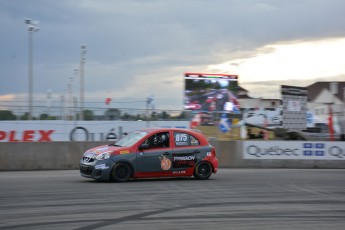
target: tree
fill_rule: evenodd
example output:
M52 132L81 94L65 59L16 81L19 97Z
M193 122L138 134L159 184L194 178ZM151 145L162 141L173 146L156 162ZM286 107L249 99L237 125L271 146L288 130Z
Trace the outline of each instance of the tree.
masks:
M29 120L29 114L30 113L26 112L21 116L20 115L20 120ZM34 119L34 118L33 117L33 119Z
M143 120L142 116L139 114L138 114L134 117L136 117L135 120Z
M0 120L16 120L16 116L11 112L13 111L5 110L0 110Z
M121 113L122 112L118 109L114 108L112 108L108 109L105 113L105 114L109 120L116 120L120 119Z
M151 116L151 120L156 120L158 116L156 115L159 115L155 112L152 112Z
M189 118L189 114L185 111L182 111L178 117L178 119L188 119Z
M40 115L40 120L49 120L49 115L45 113Z
M170 117L170 116L166 111L162 111L161 115L160 113L159 116L160 118L164 120L167 119L171 118Z
M56 117L54 116L50 116L49 114L45 113L44 113L40 115L39 120L56 120Z
M84 120L94 120L94 115L93 111L89 110L83 110Z
M127 114L129 113L124 113L121 117L122 120L135 120L135 116L133 115Z

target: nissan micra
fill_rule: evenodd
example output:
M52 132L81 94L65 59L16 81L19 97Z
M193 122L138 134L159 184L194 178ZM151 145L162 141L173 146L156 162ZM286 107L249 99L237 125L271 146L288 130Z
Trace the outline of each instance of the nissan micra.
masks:
M114 143L107 145L99 146L86 151L80 161L80 172L81 176L98 180L108 180L116 182L124 182L131 179L146 178L173 177L189 177L193 176L197 179L205 180L218 171L218 161L215 148L209 143L204 135L198 130L171 128L156 128L154 129L144 129L134 131L124 136Z

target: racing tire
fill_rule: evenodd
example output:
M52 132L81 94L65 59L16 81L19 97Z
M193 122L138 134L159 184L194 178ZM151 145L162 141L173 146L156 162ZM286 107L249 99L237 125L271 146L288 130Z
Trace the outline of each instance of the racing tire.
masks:
M195 168L194 173L194 177L197 179L201 180L205 180L209 178L212 174L212 167L210 163L208 162L200 162Z
M132 178L132 169L130 165L126 163L120 162L121 163L117 163L113 168L111 172L110 179L111 181L116 182L125 182Z

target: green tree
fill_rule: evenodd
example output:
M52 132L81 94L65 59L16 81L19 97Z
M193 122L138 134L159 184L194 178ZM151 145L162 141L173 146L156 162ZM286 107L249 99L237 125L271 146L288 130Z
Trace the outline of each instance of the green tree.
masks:
M45 113L40 115L40 120L49 120L49 115Z
M29 114L30 113L26 112L21 116L20 115L20 120L28 120L29 118Z
M163 113L159 114L159 118L163 119L163 120L171 118L170 117L170 116L166 111L162 111L162 112Z
M120 119L121 113L122 112L118 109L115 108L111 108L107 110L106 109L105 114L109 120L116 120Z
M94 120L94 115L93 111L89 110L83 110L84 120Z
M157 120L158 116L159 115L155 112L152 112L151 116L151 120Z
M16 120L16 116L11 112L13 111L5 110L0 110L0 120Z
M189 118L189 114L185 111L182 111L178 117L176 118L181 119L188 119Z
M121 117L122 120L135 120L135 116L131 115L127 113L124 113Z
M39 116L39 120L56 120L57 119L56 116L50 116L49 114L45 113L44 113Z
M139 114L138 113L135 117L135 120L143 120L142 116Z

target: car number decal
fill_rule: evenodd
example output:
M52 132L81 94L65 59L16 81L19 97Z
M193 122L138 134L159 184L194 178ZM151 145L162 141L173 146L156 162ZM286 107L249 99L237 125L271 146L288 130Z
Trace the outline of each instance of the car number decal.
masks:
M174 134L175 136L175 142L176 146L185 146L189 145L188 141L189 142L188 134L184 133L176 133Z

